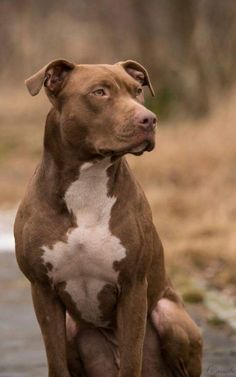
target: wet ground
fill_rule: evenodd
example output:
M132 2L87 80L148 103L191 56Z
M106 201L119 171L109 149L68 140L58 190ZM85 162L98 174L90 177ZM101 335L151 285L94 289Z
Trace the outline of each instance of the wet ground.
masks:
M46 360L43 345L39 328L32 307L29 284L19 271L15 261L15 257L13 253L2 253L0 256L0 334L1 338L0 343L0 377L47 377ZM203 306L196 305L191 305L188 309L202 329L204 338L204 366L203 377L236 377L236 335L228 326L218 327L213 327L207 324L207 313Z

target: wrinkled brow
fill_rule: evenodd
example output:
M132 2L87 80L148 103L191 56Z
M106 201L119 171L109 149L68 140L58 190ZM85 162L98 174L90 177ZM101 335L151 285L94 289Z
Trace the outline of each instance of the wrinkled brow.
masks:
M102 79L91 80L88 84L88 88L92 88L98 86L100 86L110 88L114 87L118 89L120 89L120 87L116 80L112 78L106 79L104 79L100 78Z

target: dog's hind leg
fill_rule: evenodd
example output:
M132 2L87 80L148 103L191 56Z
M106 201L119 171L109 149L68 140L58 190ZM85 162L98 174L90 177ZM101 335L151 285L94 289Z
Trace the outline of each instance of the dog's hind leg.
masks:
M170 372L166 366L161 353L160 340L157 332L154 326L151 322L150 318L147 318L147 323L143 350L142 377L172 377Z
M67 350L68 364L70 372L73 377L99 377L103 376L110 377L117 377L119 369L119 357L116 339L112 331L95 328L87 328L79 329L79 326L75 324L72 318L68 316L67 321Z
M82 368L82 364L78 349L77 341L79 332L79 327L67 312L66 318L66 322L67 344L67 361L69 370L72 377L80 377L84 376Z
M119 370L119 366L117 362L120 359L115 355L118 351L117 346L112 343L109 338L112 336L104 331L100 331L100 329L92 328L81 330L78 339L78 348L80 357L82 361L82 365L85 377L99 377L103 376L110 377L117 377Z
M187 313L181 300L171 287L167 287L164 295L157 303L151 314L151 320L157 331L160 339L160 345L162 354L167 366L170 368L173 377L199 377L201 373L202 341L200 330Z
M68 345L68 359L69 369L72 377L118 377L119 373L119 366L120 362L117 341L115 334L111 331L94 328L90 328L79 330L79 328L70 317L67 321ZM165 362L162 356L160 346L160 340L156 330L150 319L148 317L144 343L141 377L172 377L170 370L166 367Z

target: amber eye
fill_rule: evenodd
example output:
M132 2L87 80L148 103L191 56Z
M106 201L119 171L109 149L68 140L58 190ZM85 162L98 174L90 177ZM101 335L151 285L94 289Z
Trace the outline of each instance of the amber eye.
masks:
M137 88L136 92L137 96L141 95L143 92L142 88L140 87L138 88Z
M105 96L106 94L105 90L102 88L101 88L94 90L92 93L93 95L98 96Z

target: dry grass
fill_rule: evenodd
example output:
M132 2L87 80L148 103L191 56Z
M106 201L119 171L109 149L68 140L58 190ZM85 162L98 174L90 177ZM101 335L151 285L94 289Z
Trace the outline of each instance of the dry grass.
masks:
M42 94L35 98L30 97L24 88L21 90L11 91L4 88L1 91L0 130L1 137L0 150L0 206L8 207L17 203L23 195L26 184L34 169L39 159L42 147L43 128L46 112L49 106L47 101Z
M165 247L169 271L174 277L184 270L186 276L186 271L204 274L209 282L222 289L235 292L236 244L236 153L235 98L226 103L208 119L190 124L186 121L163 125L159 130L157 136L157 148L151 154L147 153L140 158L129 157L130 163L143 186L153 209L154 219ZM9 101L10 96L5 92L0 115L1 125L0 167L1 171L0 190L0 206L14 206L21 198L27 181L31 175L38 160L41 152L44 119L48 105L42 94L37 98L30 98L26 93L16 92L13 99Z
M131 163L143 185L152 207L155 221L164 244L166 252L167 263L172 276L184 269L186 274L189 268L203 274L213 285L230 292L235 292L236 246L236 148L235 99L208 119L191 125L187 122L160 129L157 138L157 149L151 154L146 154L140 160L132 158Z

